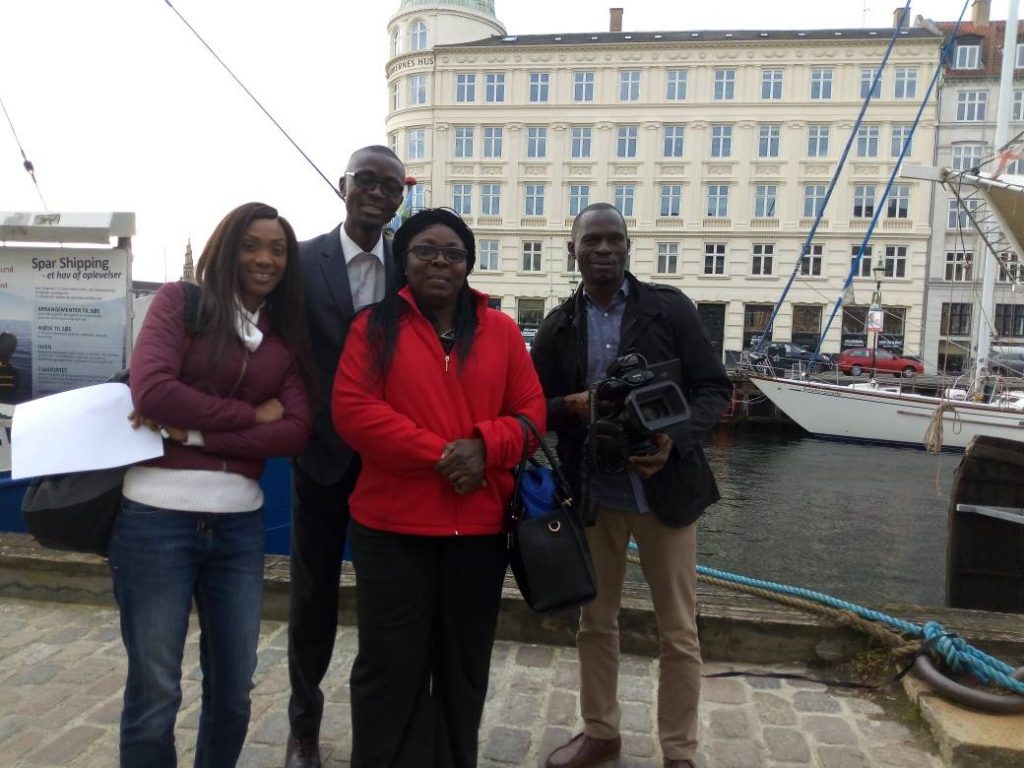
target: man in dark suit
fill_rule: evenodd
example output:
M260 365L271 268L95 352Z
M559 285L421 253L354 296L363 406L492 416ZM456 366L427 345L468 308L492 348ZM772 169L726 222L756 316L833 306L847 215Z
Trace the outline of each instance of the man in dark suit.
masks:
M350 322L360 308L380 300L395 278L390 261L390 244L383 236L383 227L391 220L403 199L405 171L402 161L386 146L368 146L353 153L339 185L347 213L345 222L330 232L300 244L306 306L313 354L318 372L319 398L312 438L293 466L294 495L291 528L291 599L289 623L289 670L292 690L289 705L290 732L285 762L286 768L320 768L319 737L324 698L319 687L332 657L337 627L339 577L349 515L348 500L359 472L359 457L338 437L332 422L330 406L333 381Z

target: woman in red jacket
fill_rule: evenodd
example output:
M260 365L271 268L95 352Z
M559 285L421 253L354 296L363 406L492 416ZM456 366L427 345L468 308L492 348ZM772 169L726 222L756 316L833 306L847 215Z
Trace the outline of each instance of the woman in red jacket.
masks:
M156 294L137 339L131 362L130 384L137 421L163 431L164 456L128 470L123 485L124 504L114 527L109 556L129 667L121 720L120 763L123 768L169 768L177 765L173 728L181 699L181 665L193 599L198 611L202 698L194 765L230 768L236 764L247 730L259 628L263 569L263 494L258 482L266 457L300 453L312 428L308 395L312 381L306 348L297 241L289 224L270 206L251 202L232 211L218 224L197 265L196 276L201 288L198 323L186 314L188 285L167 283Z
M352 768L446 767L467 768L476 765L478 730L488 683L489 663L506 564L503 517L525 438L515 413L523 413L539 426L546 422L545 400L519 328L509 316L488 307L486 296L471 290L465 280L475 261L474 235L458 215L446 209L427 209L411 217L396 233L392 253L404 275L401 289L354 320L339 367L332 402L335 425L344 440L358 452L363 466L350 502L360 648L351 673Z

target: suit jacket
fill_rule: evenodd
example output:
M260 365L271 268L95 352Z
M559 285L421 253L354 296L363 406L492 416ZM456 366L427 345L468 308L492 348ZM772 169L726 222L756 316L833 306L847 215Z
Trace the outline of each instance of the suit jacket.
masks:
M319 392L319 404L314 415L312 436L303 452L297 459L299 466L318 483L328 485L339 482L350 465L355 452L341 440L334 428L331 411L331 395L335 376L350 324L355 314L347 268L341 245L340 225L329 232L299 244L307 315L313 359L316 367ZM396 270L391 261L391 243L384 239L384 257L387 292L395 288Z

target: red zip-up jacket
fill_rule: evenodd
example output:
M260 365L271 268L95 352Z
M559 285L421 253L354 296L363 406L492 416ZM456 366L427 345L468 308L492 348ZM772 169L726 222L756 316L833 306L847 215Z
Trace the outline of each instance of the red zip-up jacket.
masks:
M200 448L165 439L164 456L144 463L148 466L180 469L221 470L259 479L266 457L294 455L302 451L312 429L308 397L290 353L279 336L271 330L268 315L262 311L257 326L265 336L255 352L250 353L240 344L219 363L214 381L207 376L207 344L202 335L186 338L184 318L185 295L180 283L163 285L154 297L132 352L130 386L134 407L143 416L163 425L201 431L205 445ZM285 410L282 420L268 424L256 424L256 405L277 397Z
M456 348L447 356L430 321L421 314L407 285L399 294L404 298L394 357L382 382L374 370L375 353L367 339L368 312L360 313L351 326L334 385L332 404L333 421L342 438L359 453L363 465L350 504L351 517L368 528L406 534L433 536L498 534L504 530L505 508L514 486L511 470L520 460L524 438L521 425L513 414L523 413L543 432L547 405L519 327L509 316L487 307L487 296L474 291L479 325L467 360L460 360ZM486 486L468 495L457 494L447 479L434 468L448 442L464 438L482 438L486 453Z

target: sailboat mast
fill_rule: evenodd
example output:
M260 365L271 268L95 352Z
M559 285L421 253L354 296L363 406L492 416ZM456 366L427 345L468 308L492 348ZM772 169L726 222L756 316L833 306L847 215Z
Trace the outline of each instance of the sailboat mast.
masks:
M1019 0L1010 0L1004 32L1003 54L998 99L994 144L995 151L1000 153L1008 140L1008 125L1011 111L1013 78L1016 61L1016 54ZM976 375L979 380L986 373L991 344L991 335L987 326L988 321L994 316L994 285L999 267L996 255L988 249L984 249L981 310L978 320Z

